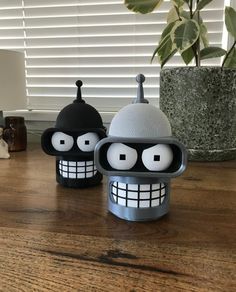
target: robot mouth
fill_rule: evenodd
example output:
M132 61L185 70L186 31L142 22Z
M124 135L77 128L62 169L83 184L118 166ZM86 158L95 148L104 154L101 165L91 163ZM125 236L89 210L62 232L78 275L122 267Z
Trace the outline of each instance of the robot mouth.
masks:
M59 163L59 170L60 174L63 178L76 179L81 179L90 178L96 175L97 171L96 167L95 166L94 161L68 161L60 160Z
M111 187L111 195L114 202L119 205L128 207L139 208L147 208L160 206L164 202L166 195L166 186L164 183L150 184L128 184L116 182L112 182Z

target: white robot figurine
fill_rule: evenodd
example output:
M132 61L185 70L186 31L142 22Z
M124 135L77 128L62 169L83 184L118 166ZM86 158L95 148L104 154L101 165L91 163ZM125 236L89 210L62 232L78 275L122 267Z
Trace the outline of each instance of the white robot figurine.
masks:
M108 208L110 212L120 218L131 221L145 221L158 219L169 212L170 190L170 179L179 175L185 170L187 160L185 148L180 142L171 136L171 129L169 121L163 112L154 106L149 104L144 98L143 87L144 77L141 73L136 79L139 84L137 98L134 103L124 107L115 115L111 123L108 137L99 141L95 149L95 162L98 170L102 173L108 176Z

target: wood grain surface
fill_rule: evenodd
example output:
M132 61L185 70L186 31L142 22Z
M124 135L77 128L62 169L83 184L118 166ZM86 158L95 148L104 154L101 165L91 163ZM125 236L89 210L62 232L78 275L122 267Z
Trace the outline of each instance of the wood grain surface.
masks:
M143 223L126 222L115 217L107 212L106 203L106 179L97 187L80 190L63 188L55 183L55 164L54 157L45 156L38 145L31 145L26 152L13 153L10 160L0 160L0 291L8 292L15 291L127 291L131 292L146 291L236 291L236 161L217 163L189 163L188 168L184 175L172 181L171 204L170 213L158 221Z

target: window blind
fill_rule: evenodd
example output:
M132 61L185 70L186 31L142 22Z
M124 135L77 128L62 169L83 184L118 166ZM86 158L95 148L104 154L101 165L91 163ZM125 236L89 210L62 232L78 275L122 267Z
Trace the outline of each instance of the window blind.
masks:
M157 12L146 15L134 14L127 9L122 0L0 0L0 48L19 50L25 52L25 56L27 83L28 109L36 110L58 110L73 100L76 94L75 81L79 79L83 80L83 96L86 101L96 107L101 111L114 111L129 103L136 95L136 87L135 76L139 73L146 74L145 95L153 105L158 103L159 89L159 78L160 66L157 61L150 63L151 56L157 44L166 21L166 15L170 6L170 1L165 1ZM202 15L207 24L211 45L222 46L224 0L215 0L205 8ZM180 56L175 56L167 65L171 67L184 65ZM211 59L203 62L204 65L220 65L220 59Z

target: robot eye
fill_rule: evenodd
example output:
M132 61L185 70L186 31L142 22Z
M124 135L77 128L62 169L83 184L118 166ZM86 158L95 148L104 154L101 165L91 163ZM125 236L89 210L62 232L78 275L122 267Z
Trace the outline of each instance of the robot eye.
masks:
M162 171L168 168L172 162L173 160L173 153L171 147L168 145L162 144L158 144L143 151L142 156L142 160L144 165L148 170L153 171Z
M77 140L77 144L80 150L85 152L89 152L94 151L96 145L99 140L99 136L95 133L90 132L78 137Z
M74 141L73 137L62 132L56 132L52 135L51 140L52 146L53 146L55 150L60 151L69 151L73 147Z
M122 170L128 170L130 169L136 164L138 155L136 150L132 148L121 143L112 143L108 149L107 154L107 159L110 165L113 169Z

